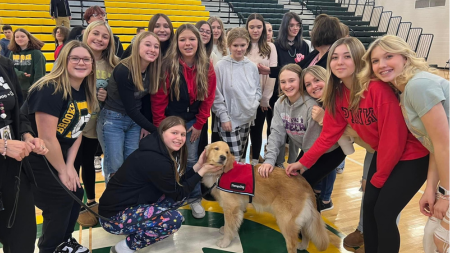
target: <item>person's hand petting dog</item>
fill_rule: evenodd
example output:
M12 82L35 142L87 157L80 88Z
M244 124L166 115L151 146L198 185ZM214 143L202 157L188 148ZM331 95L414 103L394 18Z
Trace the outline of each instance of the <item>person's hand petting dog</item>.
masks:
M274 167L273 165L267 163L263 163L258 169L258 173L264 178L268 178L270 173L273 171Z
M206 161L206 151L204 150L200 156L197 163L195 164L193 168L199 175L203 177L205 174L210 173L214 173L219 171L222 170L223 166L212 165L210 164L205 163Z
M306 170L306 168L299 162L294 162L296 163L289 164L286 169L286 174L289 176L294 176L298 175L298 171L300 171L300 174L303 174Z

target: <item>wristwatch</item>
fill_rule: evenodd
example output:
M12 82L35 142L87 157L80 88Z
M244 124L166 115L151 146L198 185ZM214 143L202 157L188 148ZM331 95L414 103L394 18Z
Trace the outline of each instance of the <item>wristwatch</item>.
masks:
M442 194L443 195L450 195L450 191L447 190L443 187L439 185L438 188L438 192Z

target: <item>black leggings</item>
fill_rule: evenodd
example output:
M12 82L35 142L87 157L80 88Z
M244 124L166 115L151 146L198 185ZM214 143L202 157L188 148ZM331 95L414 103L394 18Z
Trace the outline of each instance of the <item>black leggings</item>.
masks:
M29 158L36 180L37 186L32 186L36 206L42 210L43 219L42 234L38 241L39 253L53 253L58 245L68 240L72 235L80 210L80 206L59 184L50 172L49 169L42 156L30 154ZM81 200L84 194L83 188L77 188L77 192L72 192ZM57 175L59 174L49 163L50 169Z
M319 182L324 178L338 166L344 160L346 156L340 147L339 147L334 150L328 153L323 154L311 168L307 170L302 174L303 176L311 186L313 188ZM296 161L300 160L304 153L305 152L301 151Z
M262 145L262 135L264 124L264 122L266 118L266 111L263 112L260 108L258 108L256 118L254 122L254 126L250 126L250 135L252 150L252 157L249 158L259 160L259 156L261 151ZM243 153L245 158L247 151L247 144L244 148L244 152Z
M364 233L365 253L398 253L400 246L400 236L396 222L396 218L401 211L413 197L424 183L427 177L429 157L428 155L422 158L406 161L399 161L389 176L382 188L376 188L369 182L376 171L377 163L377 152L375 152L369 170L363 204L364 213L363 215Z
M208 144L208 122L207 122L203 125L199 139L198 150L198 156L199 158L201 154L205 148Z
M3 250L5 253L28 252L33 252L35 247L36 233L36 222L33 195L28 177L24 174L23 169L20 178L20 191L18 201L18 207L13 225L10 229L8 226L16 197L16 188L19 181L17 177L19 170L20 162L8 157L5 159L0 157L0 162L2 186L1 188L3 205L5 209L0 212L0 241L3 245Z
M80 174L80 165L82 168L81 174L87 198L90 199L95 199L95 184L96 174L94 164L94 157L97 152L99 144L98 139L93 139L82 136L82 141L75 160L74 166L78 174Z

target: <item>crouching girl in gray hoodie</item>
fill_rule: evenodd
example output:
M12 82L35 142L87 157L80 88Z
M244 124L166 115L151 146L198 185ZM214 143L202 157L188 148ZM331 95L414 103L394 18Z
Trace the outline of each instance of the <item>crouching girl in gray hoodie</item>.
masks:
M267 151L264 164L261 165L258 170L260 175L267 178L273 170L276 159L279 152L279 148L284 141L286 136L298 147L302 150L300 156L312 146L321 133L322 127L318 122L313 119L312 112L314 107L319 105L315 98L312 98L303 88L301 76L302 69L297 64L288 64L281 69L279 77L281 91L285 94L276 101L274 108L274 114L271 126L271 133L268 139ZM333 169L337 167L345 158L345 155L337 143L323 155L313 167L317 167L316 169L310 170L302 174L312 187L329 173Z
M212 110L216 115L216 125L214 129L229 146L231 151L235 157L237 162L243 157L243 151L248 139L250 125L256 117L257 111L262 94L260 86L260 79L258 69L255 64L248 59L245 55L250 39L247 31L243 28L235 28L230 31L227 39L227 43L230 49L231 55L223 58L216 64L215 69L217 79L216 94Z

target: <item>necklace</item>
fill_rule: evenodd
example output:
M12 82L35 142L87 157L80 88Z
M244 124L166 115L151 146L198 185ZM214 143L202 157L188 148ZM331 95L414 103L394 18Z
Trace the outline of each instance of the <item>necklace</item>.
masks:
M146 71L145 73L142 80L145 81L147 73Z
M290 52L290 48L288 51L290 57L295 58L297 53L296 52L296 47L293 54L293 56Z
M0 103L0 114L1 112L0 117L3 119L5 119L7 116L4 109L5 109L4 106L4 105L1 101Z

